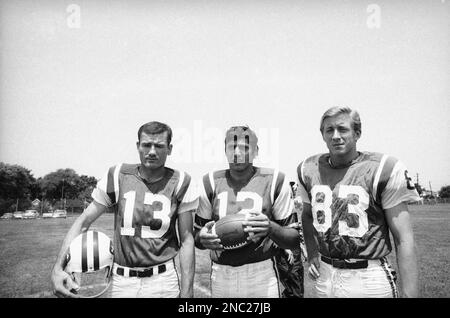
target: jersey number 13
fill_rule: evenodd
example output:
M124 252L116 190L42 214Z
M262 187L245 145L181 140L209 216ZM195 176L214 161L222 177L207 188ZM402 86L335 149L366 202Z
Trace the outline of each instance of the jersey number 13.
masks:
M153 219L161 219L161 228L154 230L149 227L151 226L141 225L141 238L160 238L166 233L170 225L170 214L171 202L167 197L163 195L146 192L144 198L144 205L151 205L156 202L161 202L161 210L153 211ZM136 191L129 191L123 195L126 200L123 218L123 227L121 227L121 235L130 236L135 236L135 229L133 226L133 219L134 207L136 195Z

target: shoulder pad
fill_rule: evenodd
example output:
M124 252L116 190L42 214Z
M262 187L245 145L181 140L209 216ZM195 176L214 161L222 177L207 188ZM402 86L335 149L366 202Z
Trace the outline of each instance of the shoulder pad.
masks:
M139 164L127 164L123 163L121 168L120 173L125 174L136 174Z
M256 168L258 169L259 174L264 175L273 175L275 171L275 169L271 168L261 167Z

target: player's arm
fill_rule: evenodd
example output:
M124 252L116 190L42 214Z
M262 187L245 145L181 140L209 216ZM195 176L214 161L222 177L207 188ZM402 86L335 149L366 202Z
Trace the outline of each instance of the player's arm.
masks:
M181 245L180 247L179 254L181 274L180 287L180 298L193 298L193 287L195 268L195 250L193 228L193 215L198 207L198 196L196 184L191 179L189 175L185 175L187 176L177 195L180 202L178 209L178 231Z
M382 171L381 175L387 175L387 179L380 180L386 182L386 186L381 193L381 202L384 209L387 222L394 239L395 246L397 254L397 261L400 277L403 297L418 297L418 273L413 232L409 213L407 203L416 201L420 198L415 188L411 183L411 179L408 177L406 165L394 158L390 157L386 161L395 162L391 173L387 174ZM389 165L385 164L386 168Z
M311 276L311 278L315 279L319 277L319 270L320 266L318 248L318 243L315 230L313 224L312 209L310 203L303 203L302 222L304 241L306 247L307 255L307 259L309 264L309 268L308 272Z
M418 297L419 291L417 260L415 250L414 237L409 213L407 204L402 203L385 210L387 222L394 239L396 249L397 261L401 281L402 293L404 297Z
M317 279L320 275L319 270L320 266L318 246L317 233L314 227L313 223L313 219L311 202L310 198L306 189L306 185L303 178L302 171L302 167L303 163L301 163L297 169L298 184L296 196L301 198L303 211L302 212L301 217L304 244L306 248L306 256L309 264L308 273L312 279Z
M75 286L69 274L64 271L66 263L65 255L72 241L80 234L88 230L91 224L103 213L107 210L107 207L95 201L93 201L79 217L75 221L69 230L65 237L55 263L52 270L51 278L55 295L59 297L77 297L77 295L70 292L71 286Z
M212 192L211 187L212 186L208 185L209 180L205 176L199 184L199 190L198 207L195 216L194 230L195 236L195 246L200 249L210 249L214 250L223 249L223 247L220 240L216 234L211 233L211 230L215 222L212 219L212 206L209 200L207 192ZM206 191L205 187L208 188Z
M299 238L299 233L297 229L287 226L283 226L272 220L262 220L263 223L268 222L267 232L269 237L282 249L294 249L298 247L300 243ZM268 218L263 214L259 214L254 216L253 220L263 217ZM252 231L256 231L253 224L250 220L248 224L253 228ZM263 230L259 233L264 237L265 230L263 226ZM254 232L256 237L257 234L258 236L258 232Z
M181 244L179 253L181 274L181 289L180 298L193 298L193 287L195 268L195 253L193 231L193 213L189 211L180 214L178 221L178 226Z
M315 230L313 224L313 219L311 206L309 203L305 203L302 215L302 222L304 239L308 256L309 258L318 257L318 242L315 234Z

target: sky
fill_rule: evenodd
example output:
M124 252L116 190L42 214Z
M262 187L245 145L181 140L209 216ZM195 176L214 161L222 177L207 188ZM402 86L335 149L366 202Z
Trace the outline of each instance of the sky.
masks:
M156 120L169 124L174 130L173 151L166 165L188 172L196 179L211 170L227 168L222 143L226 129L232 125L246 124L256 131L260 141L260 153L255 165L279 168L293 181L296 177L296 166L307 157L327 150L319 131L320 116L331 106L344 105L359 110L362 122L362 134L357 150L383 152L398 158L406 165L413 180L434 191L450 183L450 1L441 0L413 1L142 1L49 1L0 1L0 161L25 166L37 178L61 168L72 168L79 174L102 177L108 168L120 162L134 163L139 161L136 145L138 128L145 122Z

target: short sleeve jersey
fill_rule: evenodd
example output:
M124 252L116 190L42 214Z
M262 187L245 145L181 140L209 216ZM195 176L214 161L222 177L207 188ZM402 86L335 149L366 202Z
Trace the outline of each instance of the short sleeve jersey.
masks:
M333 168L329 162L329 154L317 155L309 158L300 164L297 170L299 181L299 187L296 193L301 196L303 202L311 205L314 227L318 233L319 251L322 255L340 259L376 259L386 256L392 250L389 234L389 229L385 217L385 210L404 202L412 202L421 199L407 174L406 167L396 158L378 153L368 152L360 152L358 157L348 166L344 168Z
M290 186L283 173L272 169L255 167L255 173L246 184L235 184L231 178L229 169L209 173L204 176L199 186L199 206L195 218L195 227L200 228L212 220L216 221L225 216L230 214L256 212L265 214L271 220L283 226L287 226L297 222L297 216L293 209L293 200ZM226 265L237 266L261 261L271 258L279 250L275 243L268 237L257 242L249 244L241 248L232 250L211 250L211 258L213 262Z
M121 164L110 168L104 177L98 183L92 194L93 199L99 203L112 209L115 213L114 224L114 261L120 265L130 267L148 267L163 263L175 257L179 249L179 241L176 223L178 216L182 213L192 212L196 210L198 203L198 198L191 182L191 177L186 173L165 167L165 177L154 183L149 183L138 174L138 164Z

